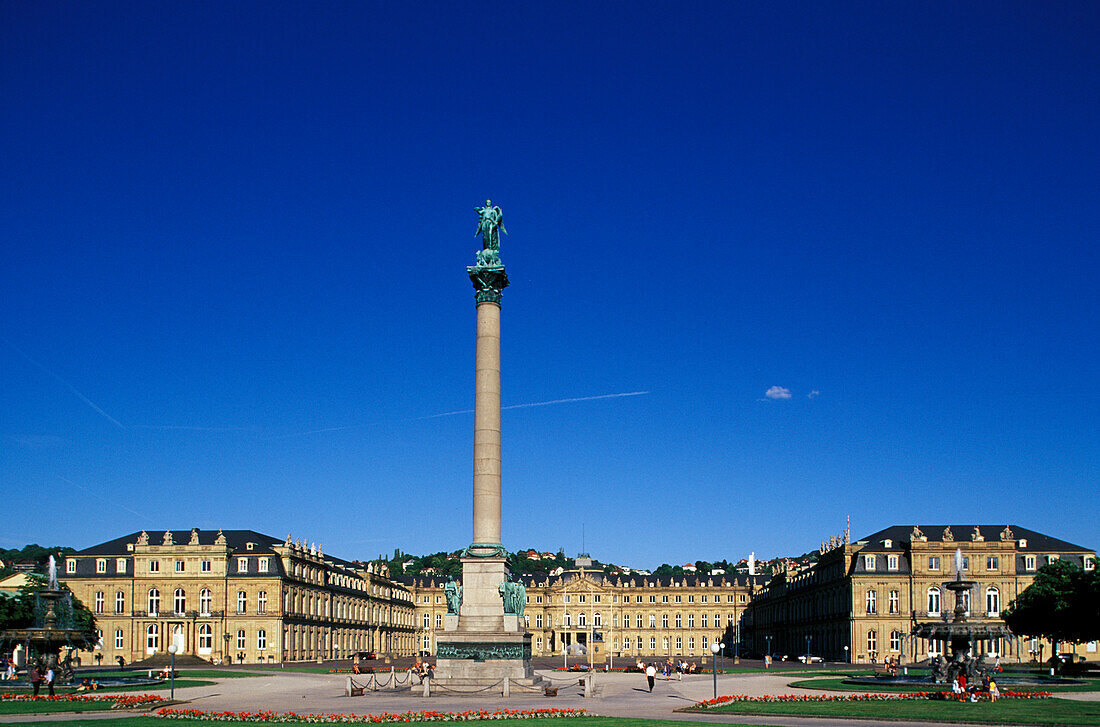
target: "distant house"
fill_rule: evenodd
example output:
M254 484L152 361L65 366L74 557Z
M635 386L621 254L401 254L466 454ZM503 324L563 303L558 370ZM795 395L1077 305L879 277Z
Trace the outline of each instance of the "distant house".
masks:
M717 568L710 570L710 575L714 576L715 575L724 575L726 571L722 569Z
M559 566L550 571L549 576L557 576L561 575L564 571L563 567Z
M696 567L693 563L683 564L682 568L685 572L689 572L693 573L697 571Z

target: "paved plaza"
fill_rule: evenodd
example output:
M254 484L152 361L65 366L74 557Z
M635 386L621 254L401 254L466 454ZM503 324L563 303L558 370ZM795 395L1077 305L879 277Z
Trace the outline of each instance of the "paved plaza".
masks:
M680 713L676 710L713 696L712 675L687 675L681 680L658 679L653 693L649 693L644 675L618 673L596 674L597 696L587 699L578 681L582 675L539 669L538 673L559 688L558 697L532 696L502 697L499 693L476 696L435 696L425 699L418 689L381 690L354 697L345 697L346 674L319 674L266 669L248 677L227 678L205 686L176 689L177 707L216 711L255 711L374 714L424 710L457 711L480 709L584 708L592 715L768 725L813 725L854 727L858 725L927 726L928 722L915 722ZM754 695L779 694L829 694L833 692L788 687L790 681L807 677L774 672L765 674L725 674L718 677L718 693ZM77 717L82 719L117 718L117 713L95 713L0 716L0 722L13 723L44 720L63 721ZM1100 692L1059 695L1070 698L1098 700ZM353 677L359 684L367 681L366 674ZM388 682L389 674L379 675L383 683Z

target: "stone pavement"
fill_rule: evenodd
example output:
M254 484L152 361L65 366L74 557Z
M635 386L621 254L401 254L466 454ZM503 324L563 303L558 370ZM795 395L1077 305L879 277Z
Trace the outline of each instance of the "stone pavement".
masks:
M558 697L518 696L503 698L499 693L480 696L438 696L426 699L418 692L381 690L350 698L343 696L347 675L288 672L256 672L256 676L231 678L207 686L176 689L176 699L185 702L178 707L217 711L260 711L311 713L331 712L365 714L396 713L421 710L460 711L476 709L586 708L592 715L767 725L812 725L824 727L869 727L882 724L894 727L929 727L927 722L913 722L678 713L674 710L713 696L712 675L686 675L682 681L658 679L652 695L642 674L596 674L598 697L585 699L578 681L581 675L539 670L540 674L559 687ZM797 689L786 686L792 680L806 677L772 673L719 675L718 694L830 694L826 691ZM74 718L114 718L118 712L59 715L0 715L0 722L63 721ZM1078 694L1082 697L1096 699L1100 693ZM357 683L365 682L366 675L353 677Z

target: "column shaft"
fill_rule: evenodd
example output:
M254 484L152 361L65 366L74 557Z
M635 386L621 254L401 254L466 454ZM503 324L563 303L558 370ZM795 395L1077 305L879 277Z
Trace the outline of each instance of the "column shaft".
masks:
M501 544L501 428L500 393L500 305L492 302L483 302L477 305L475 384L475 427L473 481L473 543Z

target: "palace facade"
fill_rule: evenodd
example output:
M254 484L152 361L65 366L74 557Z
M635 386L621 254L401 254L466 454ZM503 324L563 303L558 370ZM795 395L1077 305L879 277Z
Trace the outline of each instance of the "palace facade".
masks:
M410 591L389 579L386 566L346 561L323 553L320 547L274 538L251 530L203 531L195 529L158 534L134 533L66 556L59 577L94 614L101 637L95 653L79 655L86 662L98 654L109 664L121 656L129 663L167 652L169 643L175 643L179 652L218 662L266 663L344 657L359 652L379 651L395 655L412 654L416 646L414 612Z
M977 583L965 596L969 620L976 623L1002 623L1001 613L1033 580L1037 569L1058 558L1087 569L1095 568L1095 551L1016 526L968 525L902 526L897 524L852 543L846 536L821 545L820 559L808 569L778 573L758 592L744 615L743 634L746 647L754 653L815 654L831 661L873 662L892 656L909 663L948 653L948 645L939 640L925 640L911 635L913 623L948 619L955 606L943 582L955 579L957 557L963 578ZM1053 645L1040 640L1008 638L975 643L976 652L1011 661L1043 660L1053 654ZM1059 652L1072 652L1092 660L1098 659L1096 642L1081 645L1059 644Z
M607 576L601 572L582 568L552 577L521 577L528 595L523 619L532 636L532 655L538 657L562 655L564 647L572 653L586 652L595 664L610 659L652 658L658 656L709 657L711 643L726 643L726 653L732 655L743 611L768 579L763 576ZM419 650L434 655L437 638L443 633L444 616L447 612L443 579L416 577L402 580L412 595L416 609Z

